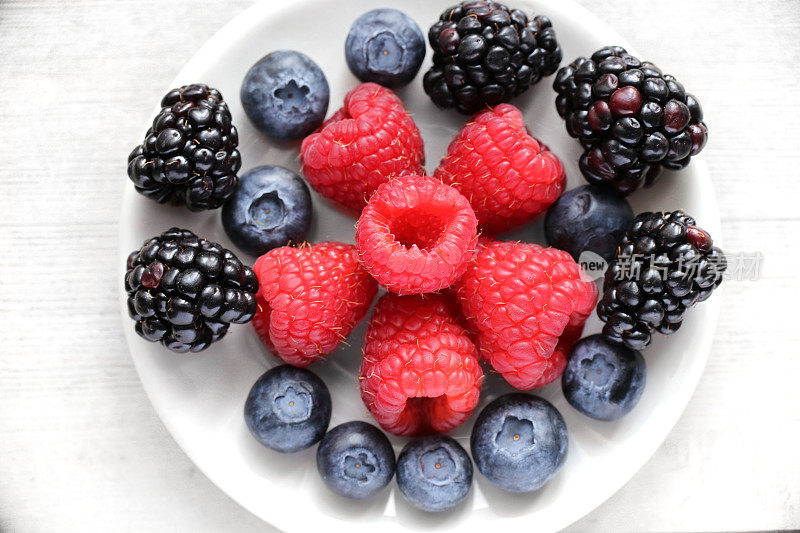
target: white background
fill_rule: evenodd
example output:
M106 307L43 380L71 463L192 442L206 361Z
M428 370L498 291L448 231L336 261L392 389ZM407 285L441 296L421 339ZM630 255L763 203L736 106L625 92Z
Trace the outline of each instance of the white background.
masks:
M127 155L173 76L201 43L251 2L82 0L73 2L1 0L0 11L0 531L262 531L269 528L219 491L191 464L161 425L140 385L123 339L117 301L117 223ZM621 491L570 530L716 531L800 528L800 335L796 315L800 306L798 184L800 177L800 0L731 2L580 0L655 62L678 77L700 98L712 133L705 155L719 196L726 252L760 252L765 256L760 281L728 282L720 323L708 367L683 417L653 458ZM352 1L354 17L361 12Z

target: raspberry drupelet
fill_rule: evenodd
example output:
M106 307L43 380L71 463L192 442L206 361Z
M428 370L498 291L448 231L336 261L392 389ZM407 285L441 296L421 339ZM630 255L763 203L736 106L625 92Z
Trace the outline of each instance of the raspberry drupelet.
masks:
M481 356L514 387L525 390L543 386L558 378L565 368L567 355L573 342L579 338L585 321L594 308L598 293L597 287L567 252L534 244L498 241L481 238L475 259L470 261L465 273L454 287L465 317L476 339Z
M529 221L547 209L564 190L566 182L564 167L558 157L528 132L519 109L509 104L501 104L494 108L480 112L464 125L450 145L434 176L457 189L470 201L481 228L492 233L505 232Z
M253 319L255 329L263 343L276 355L291 365L305 367L333 351L366 314L377 292L377 284L358 262L356 248L351 245L334 242L322 242L297 248L283 247L274 249L256 260L254 270L259 280L258 311Z
M401 294L418 294L437 291L449 286L465 271L468 260L473 256L477 239L477 221L469 202L457 190L430 177L413 175L393 179L379 187L363 211L357 224L356 239L360 260L372 276L390 291Z
M307 181L319 194L358 214L376 189L391 178L402 175L424 173L424 155L423 142L418 128L404 107L402 101L392 91L374 83L365 83L350 91L345 98L343 107L324 123L320 129L303 140L301 148L302 171Z
M458 315L457 304L448 296L437 294L402 296L388 293L379 300L371 317L364 346L364 356L360 373L360 387L363 401L379 424L390 433L407 436L448 431L462 424L468 418L478 402L483 376L476 349Z

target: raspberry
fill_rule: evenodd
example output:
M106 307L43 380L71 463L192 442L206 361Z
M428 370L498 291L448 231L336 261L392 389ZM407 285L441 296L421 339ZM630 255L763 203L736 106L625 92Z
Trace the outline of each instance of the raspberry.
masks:
M496 241L484 238L480 240L475 260L470 262L465 273L454 287L466 318L477 339L478 347L483 358L513 386L520 389L532 389L551 382L560 376L566 366L566 357L573 342L579 338L585 321L593 309L598 292L594 282L588 279L579 265L566 252L533 244Z
M436 291L451 285L464 271L468 261L473 255L477 240L477 221L468 201L453 188L429 177L412 175L394 179L380 186L363 211L357 223L356 240L360 259L370 274L390 291L402 294L416 294Z
M379 300L369 322L364 348L364 356L360 373L360 383L362 399L378 423L386 430L395 434L409 436L437 432L445 432L460 425L467 419L478 402L483 376L476 349L467 332L458 319L456 302L443 295L431 294L427 295L401 296L388 293Z
M260 283L257 300L259 309L253 321L256 331L264 344L285 362L302 368L332 352L365 315L377 292L377 284L359 264L355 246L334 242L323 242L298 248L284 247L274 249L259 258L253 266Z
M391 91L374 83L365 83L350 91L345 98L344 107L338 110L320 129L303 140L301 150L302 170L306 179L320 194L360 213L373 191L392 177L407 174L424 173L424 157L423 142L416 125L405 109L400 99Z
M544 145L528 134L520 110L509 104L503 104L476 114L471 121L467 122L450 145L434 176L457 189L470 201L481 227L490 232L502 232L524 223L546 210L559 196L565 188L565 175L564 168L558 157Z

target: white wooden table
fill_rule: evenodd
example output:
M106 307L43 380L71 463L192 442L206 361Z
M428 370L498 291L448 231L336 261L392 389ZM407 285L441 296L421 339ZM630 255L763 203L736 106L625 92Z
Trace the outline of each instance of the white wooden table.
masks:
M262 531L268 527L217 490L186 458L160 423L140 385L123 339L117 301L117 223L127 153L136 142L153 106L179 68L210 35L248 5L251 0L125 1L1 0L0 5L0 387L0 531ZM730 282L711 360L688 409L659 451L621 491L570 530L705 531L800 529L800 329L796 325L800 296L798 281L800 101L800 0L732 2L581 0L655 61L685 81L702 101L712 132L706 156L718 192L726 251L764 253L763 271L759 282Z

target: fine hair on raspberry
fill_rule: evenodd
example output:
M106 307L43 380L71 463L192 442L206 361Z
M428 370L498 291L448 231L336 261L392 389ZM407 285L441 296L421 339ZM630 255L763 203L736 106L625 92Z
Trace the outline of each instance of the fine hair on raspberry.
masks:
M465 271L468 260L473 256L477 240L477 220L468 200L455 189L430 177L411 175L393 179L379 187L365 208L357 224L356 239L360 260L372 276L390 291L400 294L418 294L437 291L449 286Z

